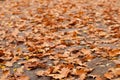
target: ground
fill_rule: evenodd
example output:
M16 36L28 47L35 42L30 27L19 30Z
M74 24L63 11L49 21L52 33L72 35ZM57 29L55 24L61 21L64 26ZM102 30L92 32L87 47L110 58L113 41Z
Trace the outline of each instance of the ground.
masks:
M120 7L120 0L0 0L0 80L120 80Z

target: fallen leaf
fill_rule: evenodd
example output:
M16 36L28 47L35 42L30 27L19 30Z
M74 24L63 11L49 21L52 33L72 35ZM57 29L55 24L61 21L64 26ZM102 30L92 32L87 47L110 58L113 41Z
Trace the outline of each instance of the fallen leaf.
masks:
M52 74L48 75L56 79L61 79L67 77L70 71L70 69L66 68L62 68L60 72L59 70L59 74Z
M114 62L116 66L116 68L120 68L120 59L116 60L114 60Z
M1 76L0 75L0 80L6 80L9 75L10 75L10 71L9 70L5 70L5 72L4 70Z
M104 79L100 77L102 76L97 75L96 76L95 80L102 80Z
M23 75L24 76L20 76L15 79L17 80L29 80L31 79L27 76Z
M20 31L16 28L15 28L12 34L15 38L19 32Z
M0 50L0 57L6 54L4 52L3 50Z
M101 31L100 33L99 31L99 36L102 37L106 36L108 34L105 32Z
M59 49L66 48L66 45L59 45L55 47Z
M82 74L78 76L81 78L78 79L82 80L85 80L86 76L86 74Z
M83 69L76 69L76 70L75 74L78 75L86 74L88 72Z
M14 68L14 72L16 76L18 76L22 75L24 71L24 67L23 66L19 68Z
M4 61L3 57L1 60L0 58L0 63L4 62Z
M36 72L37 77L38 76L42 76L46 75L46 76L52 73L54 68L52 67L50 67L46 70L40 70Z
M81 49L81 52L85 54L86 55L91 54L91 51L87 49L83 49L85 48Z
M44 76L45 72L46 71L40 70L36 72L36 75L39 76Z
M9 61L5 63L5 67L6 66L10 67L13 66L13 63Z
M110 51L109 52L109 56L112 57L119 55L120 55L120 49L115 49Z
M108 79L112 79L114 76L112 72L108 72L104 74L104 77Z
M120 76L120 68L110 68L109 71L112 72L113 75L117 77Z
M46 65L42 63L38 62L28 62L24 64L24 65L26 69L30 69L41 68L46 68Z

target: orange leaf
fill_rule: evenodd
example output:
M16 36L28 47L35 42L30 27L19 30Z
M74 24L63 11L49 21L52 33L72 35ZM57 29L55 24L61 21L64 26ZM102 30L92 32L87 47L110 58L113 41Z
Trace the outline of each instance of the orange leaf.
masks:
M86 71L83 69L78 70L77 68L76 73L76 75L79 75L86 74Z
M5 53L4 54L3 50L0 50L0 57L4 55Z
M108 79L112 79L114 76L112 72L108 72L104 74L104 78L105 77Z
M81 49L81 52L85 54L91 54L90 50L86 49L82 48L84 49Z
M70 69L66 68L62 68L61 71L58 72L61 74L52 74L48 75L51 76L56 79L61 79L67 77L70 71Z
M120 54L120 49L114 49L116 50L109 51L109 56L112 57L116 56Z

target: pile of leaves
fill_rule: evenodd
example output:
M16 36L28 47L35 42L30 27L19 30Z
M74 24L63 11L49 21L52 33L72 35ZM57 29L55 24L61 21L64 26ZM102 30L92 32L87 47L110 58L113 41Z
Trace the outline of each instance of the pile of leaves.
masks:
M120 22L120 0L1 0L0 3L0 80L120 80Z

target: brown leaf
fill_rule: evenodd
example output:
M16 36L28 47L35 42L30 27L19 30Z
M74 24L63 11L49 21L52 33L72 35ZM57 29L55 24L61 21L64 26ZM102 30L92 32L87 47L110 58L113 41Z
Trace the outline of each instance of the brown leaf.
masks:
M94 56L90 54L86 54L84 58L85 61L91 61L94 57Z
M6 54L4 52L3 50L0 50L0 57Z
M109 56L112 57L119 55L120 55L120 49L115 49L110 51L109 52Z
M70 71L70 69L66 68L62 68L60 72L61 75L64 75L64 77L68 77L67 76Z
M40 70L36 72L36 75L39 76L44 76L45 75L45 71L41 70Z
M70 69L66 68L62 68L61 71L58 72L61 74L52 74L48 75L51 76L56 79L61 79L67 77L70 71Z
M56 54L55 57L60 58L66 58L70 56L66 54L65 54Z
M19 68L15 68L13 69L14 71L16 76L21 76L23 74L24 70L24 66L23 66Z
M24 64L25 68L28 69L34 69L39 67L42 68L46 68L46 65L42 63L38 62L28 62Z
M86 76L86 74L81 74L80 76L79 74L79 79L81 80L85 80Z
M13 63L9 61L5 63L5 67L6 66L10 67L13 66Z
M106 36L108 34L105 32L101 32L103 31L99 32L99 36L102 37Z
M50 74L50 72L51 74L54 68L53 67L49 67L48 69L44 71L45 70L38 70L40 71L36 72L36 75L41 76L47 75L46 76Z
M11 62L13 63L19 60L21 58L17 56L15 56L13 57Z
M120 68L115 68L113 71L114 75L116 76L120 76Z
M101 78L102 77L98 75L97 74L95 80L105 80Z
M31 79L27 76L23 75L24 76L20 76L15 79L17 80L29 80Z
M67 64L65 67L69 69L75 68L74 67L74 65L72 64Z
M19 36L15 39L19 42L24 42L25 40L26 39L22 36Z
M19 32L19 31L16 27L16 30L15 28L12 34L15 38Z
M91 51L87 49L83 49L85 48L81 49L81 52L85 54L85 55L88 54L86 55L91 54Z
M5 72L4 70L1 76L0 75L0 80L6 80L9 75L10 75L10 71L9 70L5 70Z
M120 59L116 60L114 60L115 65L116 63L116 68L120 68Z
M61 44L68 46L70 46L74 44L72 41L73 40L66 39L68 40L61 40Z
M112 79L114 76L112 72L108 72L104 74L104 78L105 77L108 79Z
M78 75L86 74L88 72L83 69L77 69L75 74Z
M59 45L55 47L60 49L61 47L61 49L66 47L66 45Z
M0 61L0 63L4 62L4 59L1 58Z

